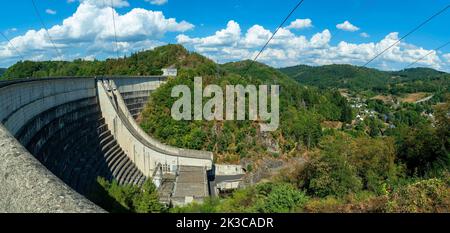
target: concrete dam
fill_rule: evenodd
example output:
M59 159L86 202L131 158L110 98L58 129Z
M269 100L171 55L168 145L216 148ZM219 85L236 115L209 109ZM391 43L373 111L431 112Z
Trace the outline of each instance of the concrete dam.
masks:
M89 200L89 195L96 183L97 176L110 180L116 180L121 184L142 185L147 179L151 179L158 189L161 201L175 205L203 199L211 193L208 180L208 174L213 168L213 156L211 152L199 151L177 148L163 144L146 134L135 121L146 104L151 92L167 81L165 77L155 77L50 78L7 81L0 81L0 212L104 212L104 210Z

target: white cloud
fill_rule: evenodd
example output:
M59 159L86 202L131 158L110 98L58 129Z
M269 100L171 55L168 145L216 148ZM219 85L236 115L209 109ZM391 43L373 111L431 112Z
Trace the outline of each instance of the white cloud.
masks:
M55 15L57 12L54 10L50 9L46 9L45 13L46 12L48 14Z
M329 30L327 29L326 28L323 32L315 34L311 39L310 42L311 47L315 48L319 48L326 47L330 41L331 39L331 34Z
M4 35L5 33L7 35L18 31L18 29L14 27L12 28L10 28L4 31Z
M86 0L81 2L76 11L73 15L63 20L61 24L55 25L49 28L48 33L51 35L56 47L64 54L64 58L57 59L69 59L74 57L75 51L81 50L86 52L82 55L86 57L92 54L99 54L105 56L112 55L115 50L114 39L114 30L112 18L111 8L92 4L92 0ZM120 54L136 51L139 49L148 49L163 44L158 40L162 39L167 32L184 32L193 28L193 25L185 21L178 21L173 18L166 18L162 12L147 10L139 8L135 8L122 15L114 11L115 17L117 36L119 42ZM12 42L20 53L25 55L26 59L36 58L49 59L55 59L56 52L44 29L30 30L24 34L11 39ZM4 66L9 59L17 58L17 53L6 43L0 43L0 65Z
M363 33L360 33L360 36L364 38L368 38L371 36L367 33L365 32L361 32Z
M110 7L111 5L111 0L77 0L81 3L86 3L92 5L94 5L100 7ZM130 5L128 1L124 0L112 0L112 4L114 8L116 8L129 7ZM76 1L74 0L69 0L69 3L72 2Z
M360 30L359 29L359 28L352 24L348 21L346 21L340 24L337 24L336 27L337 28L341 30L348 31L352 32Z
M309 28L313 26L312 24L312 20L308 18L309 19L296 19L295 21L291 22L289 26L286 27L286 29L300 29Z
M150 3L154 5L163 5L167 3L169 1L167 0L145 0L145 1Z
M245 47L263 46L271 36L273 34L268 30L264 29L262 26L258 25L254 25L249 29L248 30L242 42Z
M377 42L363 43L359 44L342 41L336 45L330 45L332 36L330 31L326 29L313 35L309 39L302 35L296 35L288 29L282 27L261 56L258 61L277 67L287 66L301 64L315 65L336 64L342 64L347 63L361 65L373 57L398 40L398 33L390 33L384 38ZM201 53L206 55L214 60L222 62L234 61L246 59L252 59L271 36L271 32L260 25L255 25L251 27L244 33L237 22L230 21L225 29L220 30L210 36L192 38L183 34L177 37L178 42ZM405 65L410 63L418 59L431 51L405 42L401 42L376 59L371 65L377 68L386 69L401 69ZM418 63L419 65L446 69L445 65L437 53L432 53Z
M445 60L446 58L446 61L449 65L450 63L450 53L445 54L443 56Z
M226 28L216 32L214 35L202 38L191 38L183 34L178 36L177 37L178 42L184 44L191 44L195 46L204 47L228 46L231 46L239 40L241 32L240 27L235 21L231 20L228 23Z

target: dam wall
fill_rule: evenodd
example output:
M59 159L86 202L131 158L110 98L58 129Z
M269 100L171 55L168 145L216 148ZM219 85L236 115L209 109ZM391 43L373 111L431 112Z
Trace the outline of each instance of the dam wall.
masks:
M120 95L121 85L116 85L117 79L98 80L98 95L102 112L104 113L105 121L121 147L143 174L150 178L160 163L164 172L171 172L175 173L180 165L189 166L204 167L208 170L212 169L213 156L210 152L182 149L166 145L159 142L146 134L133 119L132 114L127 109L126 102ZM152 88L157 86L149 85L147 87Z
M164 77L126 77L94 78L71 77L64 78L24 79L25 80L0 81L0 212L105 212L97 206L93 197L98 186L97 178L102 177L108 181L116 180L121 184L132 184L140 186L149 178L160 173L176 173L181 166L189 166L198 167L200 173L212 168L212 153L208 152L181 149L162 144L145 133L135 121L147 102L150 94L166 81ZM204 190L203 186L198 190Z
M55 133L56 128L63 128L62 124L66 122L75 122L80 119L90 119L100 116L99 109L95 105L96 88L94 79L72 79L50 79L1 83L0 88L0 201L0 212L103 212L103 210L75 191L53 173L26 148L27 144L33 144L33 148L41 147L50 139L50 135ZM33 143L32 141L35 135L43 136ZM55 119L64 119L55 124ZM60 127L45 127L49 125L55 126L59 124Z
M133 118L136 119L146 104L151 93L158 88L161 84L165 83L166 78L162 77L147 77L143 80L141 77L128 77L124 78L112 78L117 87L117 89L122 97L127 107Z

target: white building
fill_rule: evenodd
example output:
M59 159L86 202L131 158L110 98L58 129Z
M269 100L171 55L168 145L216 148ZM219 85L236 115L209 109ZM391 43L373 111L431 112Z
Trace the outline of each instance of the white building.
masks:
M164 76L177 76L177 69L175 68L164 68L162 69L163 75Z
M229 175L241 175L245 174L245 173L241 165L230 165L220 164L216 164L215 167L215 175L220 175L224 176Z

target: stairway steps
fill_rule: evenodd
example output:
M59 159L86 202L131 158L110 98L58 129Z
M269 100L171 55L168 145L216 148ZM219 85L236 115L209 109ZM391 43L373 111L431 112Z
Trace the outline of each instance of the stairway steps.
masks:
M134 180L137 174L141 173L139 169L135 166L135 169L132 170L132 172L130 172L128 177L126 179L126 183L133 184L134 184Z
M130 169L132 169L132 162L131 160L127 160L123 166L119 171L117 175L117 179L120 185L127 183L126 182L125 178Z
M143 175L144 174L141 173L137 174L133 182L134 185L139 186L139 183Z
M123 161L125 160L126 156L126 155L121 149L120 153L119 153L115 156L114 160L111 161L108 165L108 167L111 173L110 176L111 174L110 179L115 178L115 174L116 174L115 170L116 170L118 165Z
M113 177L117 180L119 173L128 162L130 162L130 161L124 152L122 155L122 157L116 165L112 169Z
M142 187L145 181L146 181L146 177L144 176L142 176L137 185L140 187Z
M98 134L98 139L100 142L100 146L101 146L105 145L101 143L103 142L109 138L111 136L112 136L110 132L111 131L106 131L100 134Z

